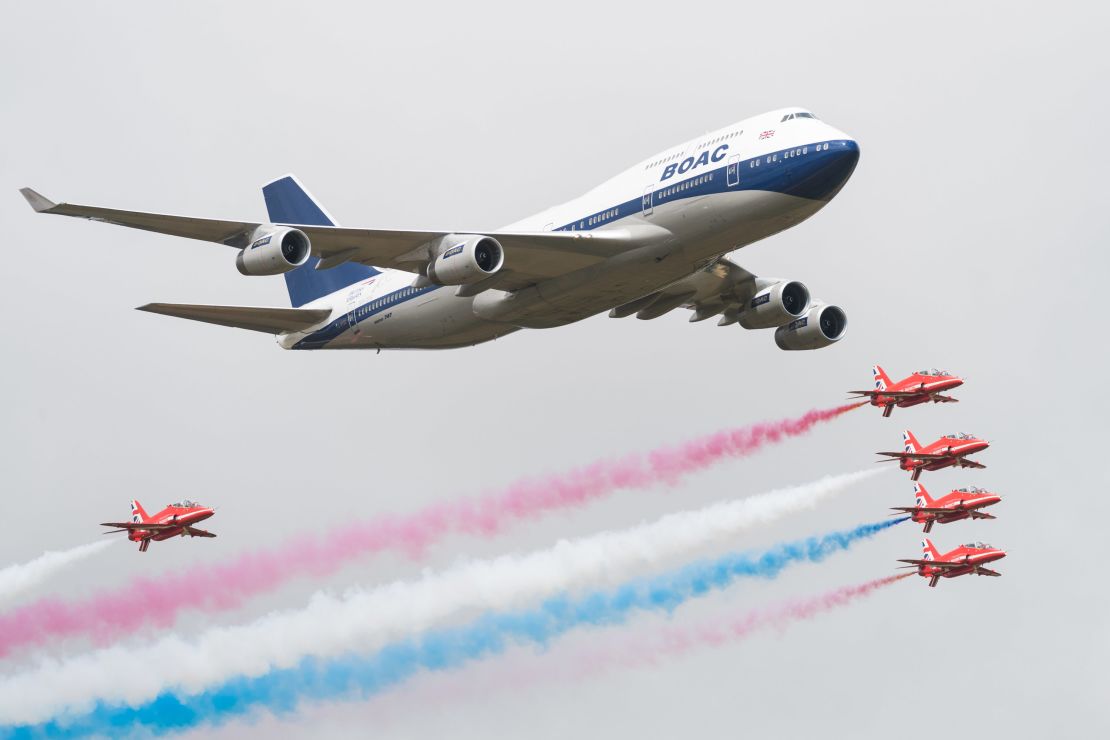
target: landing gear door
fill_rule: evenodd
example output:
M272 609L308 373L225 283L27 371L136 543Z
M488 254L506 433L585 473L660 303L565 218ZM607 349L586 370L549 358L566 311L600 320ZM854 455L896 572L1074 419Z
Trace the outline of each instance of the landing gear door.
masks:
M727 187L734 187L739 184L740 174L740 159L739 155L731 155L728 160L726 171Z
M644 190L642 198L642 215L649 216L653 214L653 186L649 185Z

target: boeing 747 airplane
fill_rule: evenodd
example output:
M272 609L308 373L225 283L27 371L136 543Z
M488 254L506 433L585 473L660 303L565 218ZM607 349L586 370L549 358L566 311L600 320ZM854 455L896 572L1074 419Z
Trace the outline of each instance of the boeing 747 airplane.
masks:
M53 202L27 187L21 191L36 212L70 216L222 244L238 250L236 265L243 275L284 275L292 308L151 303L140 310L273 334L286 349L451 348L486 342L520 329L560 327L608 310L611 316L652 319L683 306L695 322L719 316L718 325L738 324L747 329L774 329L777 346L791 351L829 346L844 337L847 316L839 307L811 299L809 289L800 281L757 277L724 255L795 225L817 213L841 190L857 164L860 149L854 140L802 108L789 108L759 115L674 146L639 163L578 198L500 229L397 230L341 227L291 174L263 186L269 222L202 219Z

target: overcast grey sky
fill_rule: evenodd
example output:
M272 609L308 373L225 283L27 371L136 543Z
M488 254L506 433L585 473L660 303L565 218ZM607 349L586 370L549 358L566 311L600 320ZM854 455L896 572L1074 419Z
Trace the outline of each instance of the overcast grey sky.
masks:
M55 580L37 593L86 594L136 576L217 560L293 533L481 492L521 477L839 402L848 388L865 387L874 361L896 375L934 364L967 376L960 404L898 411L891 421L860 411L811 437L701 476L674 490L617 496L579 513L554 516L483 545L465 538L435 548L430 563L531 548L683 508L872 465L874 450L895 448L906 425L924 439L960 429L992 439L984 471L927 473L929 486L985 485L1004 495L996 522L957 523L934 530L941 548L980 538L1008 549L1001 579L957 579L930 591L918 579L810 623L638 672L428 707L419 684L367 704L314 708L279 729L324 737L364 736L369 727L397 737L735 736L790 737L813 733L863 737L1100 735L1109 731L1110 596L1103 585L1107 518L1105 302L1100 294L1107 270L1107 10L1095 3L748 3L384 6L326 3L4 3L0 28L0 210L7 260L1 298L4 412L0 417L0 459L5 475L0 566L99 538L97 522L122 517L132 496L154 507L187 495L217 506L216 540L156 544L144 557L123 545ZM134 312L146 301L287 305L281 278L241 278L231 249L73 220L35 217L16 190L29 185L58 200L206 216L264 218L260 184L292 170L345 226L489 229L572 197L652 152L754 113L802 104L861 142L861 164L841 195L809 222L742 251L736 260L759 274L796 278L849 313L849 335L838 346L808 354L779 352L770 333L687 323L683 311L649 322L599 317L558 330L522 332L488 345L450 352L284 353L266 336ZM800 566L774 583L744 584L683 614L709 614L873 578L919 551L920 529L904 525L819 566ZM786 519L735 544L742 548L877 519L912 499L907 476L891 473L812 513ZM182 631L301 605L313 590L414 575L423 565L378 557L321 582L300 582L216 620L186 617ZM268 736L276 727L266 721L215 734Z

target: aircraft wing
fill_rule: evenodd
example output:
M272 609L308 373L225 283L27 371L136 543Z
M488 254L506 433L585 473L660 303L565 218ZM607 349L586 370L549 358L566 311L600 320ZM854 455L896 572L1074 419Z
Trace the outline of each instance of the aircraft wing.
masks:
M185 533L193 537L202 537L213 538L217 536L215 534L207 531L189 526L183 528Z
M1000 577L1002 573L983 567L976 567L976 575L983 575L996 577Z
M703 268L663 289L612 309L608 315L613 318L619 318L634 314L641 319L653 319L681 306L693 310L690 321L701 321L721 314L720 325L735 323L740 309L761 287L756 276L723 256Z
M957 458L957 466L962 467L978 469L984 469L987 467L985 465L974 461L966 459L961 457L962 458Z
M953 397L939 394L932 394L931 399L936 402L948 403L957 402L960 400Z
M416 273L430 260L429 244L438 238L454 234L481 234L496 238L505 249L505 266L498 274L496 288L504 290L514 290L604 261L634 241L628 230L523 232L457 229L436 231L422 230L391 230L288 224L301 230L309 237L313 255L336 265L349 261L404 270ZM29 187L20 190L35 212L78 217L153 232L223 244L239 249L247 246L252 234L264 222L208 219L105 208L65 203L54 203Z

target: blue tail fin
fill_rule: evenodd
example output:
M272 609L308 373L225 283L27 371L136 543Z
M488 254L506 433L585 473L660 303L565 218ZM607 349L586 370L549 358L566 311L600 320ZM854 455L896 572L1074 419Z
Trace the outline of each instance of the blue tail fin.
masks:
M326 270L315 270L319 258L311 257L305 264L285 274L291 305L297 307L354 284L378 273L374 268L359 264L348 263ZM335 226L335 222L291 174L263 186L263 193L270 221L274 223L300 225Z

